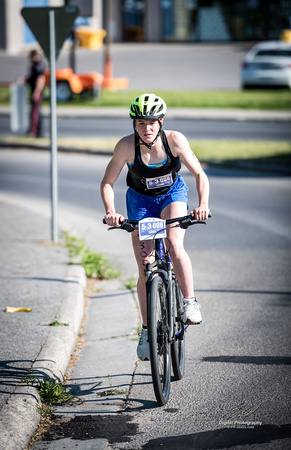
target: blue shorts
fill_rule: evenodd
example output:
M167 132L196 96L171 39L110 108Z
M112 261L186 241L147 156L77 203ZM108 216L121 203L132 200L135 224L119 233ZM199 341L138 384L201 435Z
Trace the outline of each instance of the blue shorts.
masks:
M156 197L152 197L137 193L133 188L128 188L126 195L127 218L133 220L141 220L150 217L155 217L159 218L162 211L166 206L174 202L184 202L188 204L188 198L187 194L188 188L182 177L179 174L176 180L165 195Z

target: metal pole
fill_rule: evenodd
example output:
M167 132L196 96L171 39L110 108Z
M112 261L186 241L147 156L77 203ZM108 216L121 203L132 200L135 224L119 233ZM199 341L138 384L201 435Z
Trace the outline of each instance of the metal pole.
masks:
M56 64L55 31L55 14L54 10L49 10L49 29L50 51L50 115L51 131L50 129L51 137L51 220L51 234L53 242L58 242L58 180L57 157L57 125L56 102L56 79L55 74Z
M106 28L107 34L105 40L105 46L104 67L104 74L105 80L111 80L113 74L112 61L111 47L112 39L111 33L112 25L112 7L111 0L107 0L105 4L105 14Z

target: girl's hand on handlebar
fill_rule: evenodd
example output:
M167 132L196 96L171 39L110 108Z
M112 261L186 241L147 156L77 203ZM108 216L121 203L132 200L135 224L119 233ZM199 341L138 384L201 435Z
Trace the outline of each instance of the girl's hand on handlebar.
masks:
M116 226L121 225L119 224L125 220L125 218L121 214L115 213L107 213L105 217L105 221L108 226Z
M209 210L208 208L203 206L200 206L196 208L190 213L197 221L203 221L208 219L209 215Z

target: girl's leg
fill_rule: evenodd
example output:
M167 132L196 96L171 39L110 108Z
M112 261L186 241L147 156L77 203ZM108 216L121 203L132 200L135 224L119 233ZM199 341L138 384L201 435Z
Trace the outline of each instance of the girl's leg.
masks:
M183 319L186 324L198 324L202 322L202 317L200 311L200 306L194 297L194 287L191 261L183 245L185 230L179 228L173 228L168 230L168 235L171 247L170 250L170 254L173 264L174 270L183 293L184 299L184 308ZM186 203L179 202L175 202L163 208L162 217L166 219L169 218L173 218L186 215L187 210Z
M138 231L134 231L132 234L132 240L134 252L138 267L139 275L137 286L137 291L141 313L143 326L147 326L147 312L146 293L146 289L145 285L146 281L145 267L148 262L153 262L153 248L152 241L139 241Z
M190 298L194 296L194 287L192 265L190 258L184 248L184 241L185 231L179 227L175 228L168 228L167 233L170 243L170 254L176 276L181 287L184 298ZM166 219L183 216L187 214L187 204L184 202L173 202L164 208L161 214L161 218Z

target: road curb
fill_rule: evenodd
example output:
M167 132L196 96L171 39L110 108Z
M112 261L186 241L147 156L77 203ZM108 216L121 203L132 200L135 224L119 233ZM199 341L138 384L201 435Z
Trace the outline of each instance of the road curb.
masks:
M48 377L52 377L61 382L62 382L70 361L71 355L75 348L77 338L81 325L83 317L85 304L84 293L87 282L85 272L83 267L79 265L69 265L64 280L64 286L62 294L60 310L60 320L69 326L51 327L47 339L33 365L31 371L37 378ZM22 450L27 445L39 422L40 416L37 406L41 405L40 399L37 391L34 387L21 383L16 388L6 404L2 409L0 413L0 450Z
M227 169L232 169L232 170L236 169L240 171L258 173L269 175L286 176L291 176L291 166L275 165L276 164L269 165L259 164L255 162L251 161L238 160L234 162L229 161L231 160L223 161L208 160L204 161L202 159L201 163L209 167L217 167Z
M18 143L5 143L0 141L0 149L9 150L9 149L20 150L31 150L52 151L49 145L34 144ZM113 150L97 150L73 148L71 147L58 146L58 152L71 153L89 154L96 155L113 155Z

